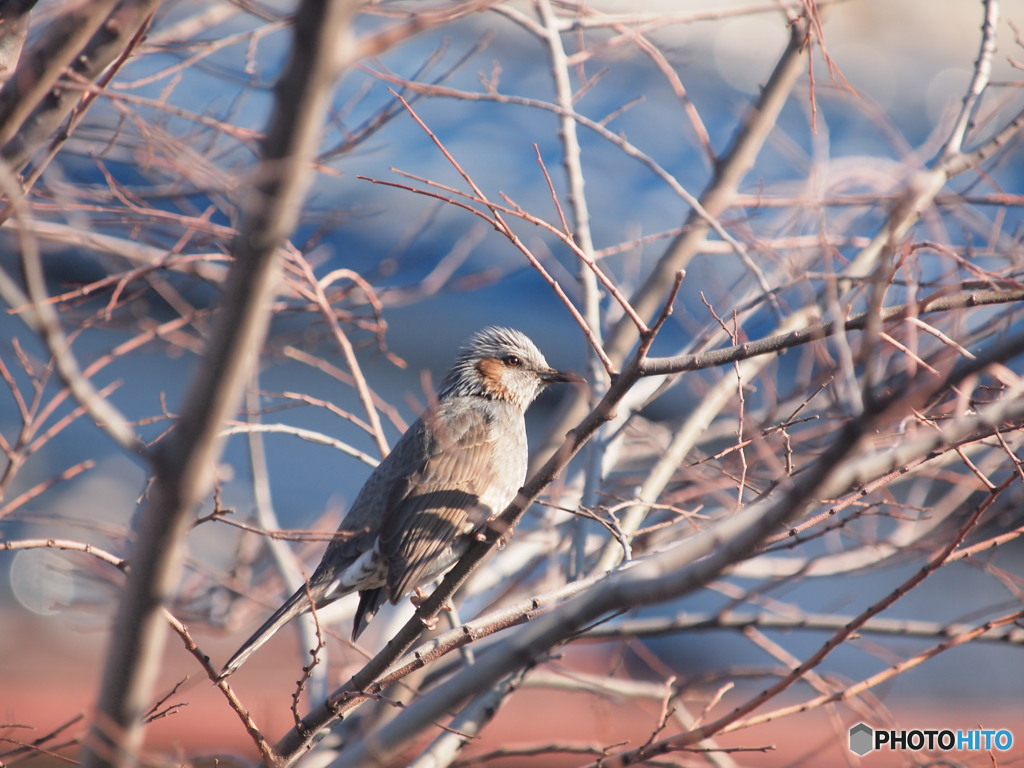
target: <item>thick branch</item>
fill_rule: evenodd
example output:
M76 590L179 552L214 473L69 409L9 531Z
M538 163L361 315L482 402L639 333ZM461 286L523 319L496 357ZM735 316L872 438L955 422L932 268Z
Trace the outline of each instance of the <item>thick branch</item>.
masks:
M58 126L82 96L79 90L52 86L69 65L72 73L82 80L93 81L116 59L159 5L159 0L122 0L107 16L113 0L86 3L61 20L54 31L49 30L32 54L24 57L18 69L0 92L0 155L14 171L21 171L38 148L52 137ZM60 58L54 57L55 48Z
M704 214L692 210L685 223L682 232L669 246L643 284L631 298L630 303L641 317L651 317L676 272L685 268L698 252L710 228L708 216L718 218L732 205L741 182L751 168L805 67L809 48L809 30L806 20L791 24L789 42L756 103L751 108L735 137L728 152L717 163L713 179L699 199ZM623 318L607 336L606 348L613 360L622 360L635 340L635 329Z
M118 0L95 0L95 2L83 3L56 19L45 31L20 62L17 68L0 91L0 144L5 144L15 137L33 109L42 101L57 80L79 54L95 32L107 21L107 16Z
M28 33L30 12L38 0L7 0L0 9L0 83L6 82L14 71L21 55L23 46Z
M221 425L236 409L254 361L265 336L280 267L276 252L295 224L310 173L310 165L338 70L348 48L344 43L348 21L357 4L349 0L326 3L310 0L302 4L295 18L295 43L289 65L278 84L274 109L254 187L245 206L240 233L233 246L235 260L228 276L223 305L206 353L188 393L179 424L156 455L154 479L147 504L142 511L132 565L114 626L98 705L82 761L85 766L134 765L141 737L141 723L166 634L161 610L178 577L184 540L193 509L210 488L213 467L221 451Z

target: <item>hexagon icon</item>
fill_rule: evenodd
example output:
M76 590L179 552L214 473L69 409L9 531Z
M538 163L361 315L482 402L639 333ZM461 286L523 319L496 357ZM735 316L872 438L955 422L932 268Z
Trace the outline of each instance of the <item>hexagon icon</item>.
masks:
M849 747L851 751L861 757L873 751L873 729L864 723L860 722L849 729Z

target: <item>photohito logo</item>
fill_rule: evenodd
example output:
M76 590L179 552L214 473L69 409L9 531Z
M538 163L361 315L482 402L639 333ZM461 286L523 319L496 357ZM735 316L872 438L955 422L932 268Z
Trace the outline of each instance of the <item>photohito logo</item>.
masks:
M891 750L974 751L1008 751L1013 746L1013 733L1006 729L992 730L982 729L953 731L947 729L886 730L874 729L861 721L849 729L849 750L862 758L876 749L887 748Z

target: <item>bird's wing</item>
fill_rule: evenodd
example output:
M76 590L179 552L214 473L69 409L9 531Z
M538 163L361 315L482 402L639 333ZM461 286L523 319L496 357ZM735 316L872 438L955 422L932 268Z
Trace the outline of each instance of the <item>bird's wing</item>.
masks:
M314 584L333 580L342 572L376 544L379 531L390 512L408 492L412 478L423 466L423 448L426 438L424 422L420 419L410 426L388 454L367 478L340 524L334 537L329 544L311 580Z
M387 562L387 597L394 603L432 576L429 570L461 534L483 522L492 511L482 508L481 499L491 482L494 458L489 425L480 410L466 408L428 417L421 434L422 462L391 498L381 527L379 547Z

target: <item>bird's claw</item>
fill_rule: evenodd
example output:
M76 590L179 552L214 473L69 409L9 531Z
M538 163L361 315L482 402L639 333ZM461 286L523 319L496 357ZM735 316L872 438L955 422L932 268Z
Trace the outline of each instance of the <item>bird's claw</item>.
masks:
M410 601L418 610L429 597L419 587L414 589L414 593L409 596ZM432 631L436 628L438 620L437 615L429 617L418 617L425 628ZM447 611L454 611L455 609L450 600L446 600L442 606L440 606L440 610Z
M500 551L504 549L507 545L508 541L512 536L514 532L514 528L510 527L507 530L497 536L495 543L496 548ZM475 535L476 541L484 542L488 540L488 529L480 529ZM497 532L492 530L491 532Z
M416 587L413 593L409 597L411 603L417 608L421 607L429 596L420 588ZM442 606L440 606L440 610L447 611L453 611L454 607L450 600L446 600Z
M413 594L409 596L410 601L418 610L426 600L428 596L423 592L421 588L416 587ZM437 615L430 617L419 617L420 621L426 629L433 630L437 624Z

